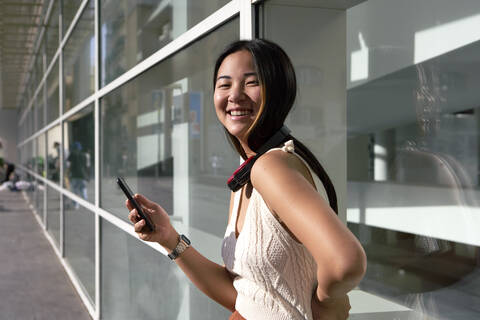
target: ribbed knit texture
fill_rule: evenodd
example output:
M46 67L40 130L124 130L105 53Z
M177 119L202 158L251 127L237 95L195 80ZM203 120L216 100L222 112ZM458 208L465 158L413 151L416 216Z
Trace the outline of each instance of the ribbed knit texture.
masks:
M253 190L246 213L243 227L238 238L235 237L235 226L238 213L241 190L236 192L231 216L222 245L222 255L226 268L236 276L232 282L238 293L236 303L236 308L242 316L249 320L298 319L312 319L311 304L311 298L316 285L316 264L312 256L303 245L295 241L270 211L259 192ZM292 142L287 142L282 150L294 153ZM316 185L321 187L322 185L316 181ZM314 173L309 169L314 178Z

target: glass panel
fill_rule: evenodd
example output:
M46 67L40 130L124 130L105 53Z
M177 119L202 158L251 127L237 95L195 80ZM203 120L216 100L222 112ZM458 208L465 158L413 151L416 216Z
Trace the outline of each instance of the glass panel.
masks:
M141 193L162 205L166 211L187 226L197 228L223 238L226 223L229 195L226 189L226 179L238 166L239 156L234 153L228 143L214 111L212 95L213 88L211 83L215 56L222 50L227 43L238 37L238 20L235 20L149 70L132 81L114 91L101 100L102 115L101 122L102 152L101 159L102 185L101 206L127 221L127 211L124 205L125 197L115 183L115 177L119 175L124 176L134 192Z
M36 173L42 176L46 175L45 174L45 135L43 134L41 135L35 139L36 147L35 145L36 150L35 169Z
M429 1L420 0L410 3L387 1L368 1L348 11L348 53L350 68L348 75L348 225L362 241L368 256L367 274L360 286L363 290L382 296L418 313L418 319L477 319L480 313L479 277L480 271L479 194L479 171L480 93L478 89L480 64L480 42L472 26L480 22L480 3L475 1L463 1L452 3L438 3L431 7Z
M60 165L61 135L61 127L58 125L48 131L48 151L47 155L48 167L48 173L47 178L58 184L60 183Z
M65 252L66 261L67 260L82 284L85 291L94 305L95 298L95 217L94 213L79 205L74 201L64 195L63 199L64 203L64 216L65 236L64 240Z
M58 0L62 2L63 28L63 35L66 35L65 34L69 28L77 12L81 5L82 1L76 0Z
M54 189L47 185L47 213L46 211L47 217L47 229L50 234L56 242L58 248L60 241L60 193Z
M102 318L119 320L136 319L227 319L230 313L198 291L172 261L167 257L145 245L139 240L126 233L102 219L101 227L102 231L101 236L102 249L101 266L102 279L101 288L102 295L101 300Z
M94 92L94 50L95 46L94 39L94 1L89 1L64 48L63 54L64 56L64 82L65 88L64 99L64 112L68 111L74 106Z
M101 0L101 28L102 40L101 55L102 59L101 82L102 86L108 83L130 68L170 42L222 6L230 1L226 0L216 0L190 1L185 0L163 1L140 0L134 1L123 0L119 1L109 0Z
M43 62L44 44L43 40L41 44L39 47L38 52L35 56L34 73L33 75L34 77L33 85L35 91L36 90L44 74L43 69Z
M292 134L308 147L321 163L332 180L336 190L338 200L339 214L341 218L345 216L346 182L345 160L346 156L346 124L345 87L339 84L344 83L345 59L345 39L339 36L345 29L345 13L339 10L326 9L321 5L311 1L305 1L300 4L296 1L274 0L264 2L262 20L260 24L263 38L272 40L284 49L294 65L297 81L297 94L295 103L285 123L292 130Z
M45 37L46 35L46 56L47 66L49 65L53 58L59 46L59 24L60 4L60 0L55 0L53 6L50 17L47 23Z
M94 122L93 105L91 105L67 119L64 123L64 139L66 159L64 168L65 179L65 186L78 196L93 203L95 194L94 175L94 168L93 164L94 160ZM78 203L74 206L78 207Z
M34 204L36 213L43 219L44 213L44 201L45 203L44 197L45 187L44 183L40 180L35 179L34 184L34 198L35 202Z
M47 83L47 124L53 121L59 117L59 80L58 82L59 76L59 64L57 59L47 78L46 85Z
M36 117L35 131L37 131L41 129L45 126L44 115L44 105L45 107L44 100L44 90L41 90L37 96L34 106L35 108Z

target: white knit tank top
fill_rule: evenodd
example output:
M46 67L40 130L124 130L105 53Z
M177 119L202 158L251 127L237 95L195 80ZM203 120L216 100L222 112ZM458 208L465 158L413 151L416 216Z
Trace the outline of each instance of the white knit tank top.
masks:
M312 319L311 298L316 286L316 264L312 256L303 245L294 240L288 232L269 210L261 195L253 189L246 213L243 227L237 240L235 233L241 190L237 191L234 196L234 203L231 216L222 245L222 255L226 268L235 276L233 284L238 293L235 308L243 317L249 320L283 320ZM310 171L317 187L325 198L325 192L322 184L305 161L298 155ZM292 140L286 142L283 148L276 148L268 151L280 149L295 154Z

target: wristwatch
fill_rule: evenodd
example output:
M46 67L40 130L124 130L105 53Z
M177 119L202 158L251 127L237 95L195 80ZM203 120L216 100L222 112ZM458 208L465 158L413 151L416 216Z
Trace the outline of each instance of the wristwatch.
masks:
M183 234L179 236L179 241L176 247L175 248L168 256L171 260L174 260L189 247L191 243L189 239L184 235Z

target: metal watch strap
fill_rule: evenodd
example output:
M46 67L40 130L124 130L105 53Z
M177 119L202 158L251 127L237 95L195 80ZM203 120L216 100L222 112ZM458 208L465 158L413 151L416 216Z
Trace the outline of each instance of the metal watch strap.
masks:
M181 253L182 253L189 247L191 243L189 239L184 235L183 234L179 236L179 241L176 247L175 248L168 256L171 260L174 260L179 257Z

